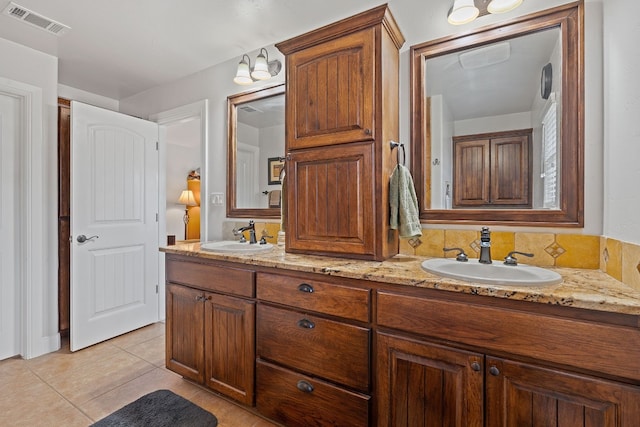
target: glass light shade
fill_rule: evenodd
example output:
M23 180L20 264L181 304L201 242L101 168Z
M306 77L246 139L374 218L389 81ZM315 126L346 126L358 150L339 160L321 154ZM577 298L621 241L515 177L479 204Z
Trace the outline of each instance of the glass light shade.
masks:
M514 9L522 4L523 0L492 0L487 7L487 11L492 14L497 13L504 13Z
M448 22L453 25L459 25L467 23L473 21L479 14L479 9L475 5L473 0L455 0L453 5L448 16Z
M181 204L188 206L196 206L198 205L195 199L193 191L189 190L183 190L178 200L178 203Z
M256 59L253 71L251 73L251 77L257 80L266 80L272 77L268 66L267 59L262 51Z
M243 58L238 65L237 71L236 75L233 80L236 84L243 85L248 85L253 83L253 79L251 78L250 71L249 63Z

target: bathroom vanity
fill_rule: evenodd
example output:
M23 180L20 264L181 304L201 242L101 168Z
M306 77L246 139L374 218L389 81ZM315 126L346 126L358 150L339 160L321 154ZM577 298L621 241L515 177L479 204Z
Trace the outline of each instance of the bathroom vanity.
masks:
M279 247L253 254L203 252L196 243L165 247L167 271L167 367L237 401L284 425L411 426L437 420L437 425L484 426L584 425L601 426L635 426L640 416L640 293L596 270L554 269L563 276L562 284L539 286L487 285L440 278L421 269L422 258L399 255L383 262L364 261L286 253Z

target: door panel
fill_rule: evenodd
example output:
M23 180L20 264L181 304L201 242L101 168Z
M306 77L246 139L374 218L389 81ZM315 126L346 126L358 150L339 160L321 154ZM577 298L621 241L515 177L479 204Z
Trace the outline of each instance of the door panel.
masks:
M640 397L640 391L636 388L603 380L496 358L487 358L486 368L487 388L487 427L533 427L538 426L561 427L624 427L637 426Z
M73 241L71 245L71 350L76 350L116 336L157 321L158 293L158 177L157 124L75 102L71 103L72 122L71 227ZM78 239L81 234L89 239L81 243Z

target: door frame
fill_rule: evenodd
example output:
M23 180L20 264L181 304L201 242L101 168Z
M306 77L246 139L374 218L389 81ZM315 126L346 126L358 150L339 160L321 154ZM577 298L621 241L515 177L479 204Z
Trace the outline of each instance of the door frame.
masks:
M200 119L200 155L202 159L201 170L201 200L200 207L201 211L200 232L201 240L205 241L208 237L208 218L209 214L207 177L209 176L207 156L208 126L208 98L199 101L150 115L149 120L155 122L159 125L159 200L164 202L166 198L166 167L167 163L166 152L166 127L187 119ZM165 275L165 260L164 253L160 251L159 264L159 310L158 317L161 321L165 319L166 292L164 279ZM159 209L159 241L161 246L166 246L167 242L166 229L166 209Z
M19 99L20 106L19 117L19 143L17 147L17 159L16 190L19 195L15 208L17 213L14 226L20 231L13 248L16 254L16 280L19 285L17 296L18 322L20 356L26 359L60 349L60 335L57 329L57 320L54 334L45 329L51 322L45 297L57 288L57 276L50 264L57 263L57 226L53 224L54 217L50 208L57 204L57 189L52 194L47 184L49 180L44 174L48 150L45 143L43 125L43 88L4 78L0 78L0 92Z

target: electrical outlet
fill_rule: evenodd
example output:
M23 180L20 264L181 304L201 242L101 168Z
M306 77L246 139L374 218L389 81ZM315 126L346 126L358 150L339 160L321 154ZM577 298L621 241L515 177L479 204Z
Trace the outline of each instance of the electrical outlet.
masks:
M211 204L215 206L223 206L224 204L224 193L220 193L214 192L210 194Z

